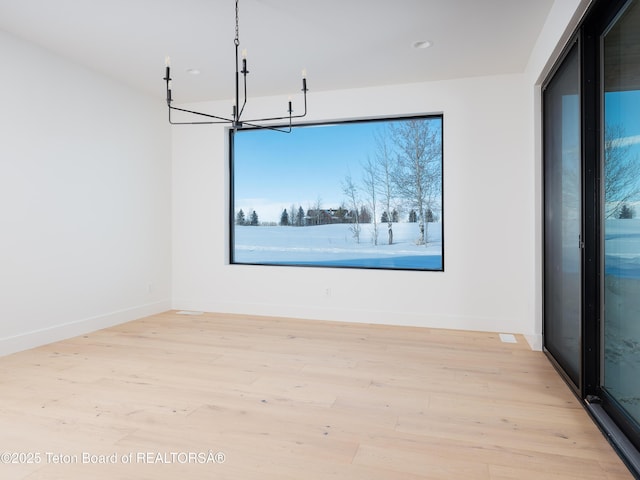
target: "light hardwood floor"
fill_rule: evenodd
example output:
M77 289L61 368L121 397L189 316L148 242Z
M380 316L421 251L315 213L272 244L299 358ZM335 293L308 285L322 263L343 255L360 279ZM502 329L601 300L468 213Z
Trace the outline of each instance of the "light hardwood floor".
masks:
M521 336L516 344L501 343L498 334L214 314L191 316L168 312L83 336L0 358L0 476L3 480L150 479L157 480L198 479L356 480L481 479L629 479L633 478L541 352L532 352ZM22 452L22 458L1 452Z

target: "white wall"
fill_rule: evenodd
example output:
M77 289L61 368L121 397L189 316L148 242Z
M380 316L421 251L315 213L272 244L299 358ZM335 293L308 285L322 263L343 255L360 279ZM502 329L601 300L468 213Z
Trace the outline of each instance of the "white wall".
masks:
M313 121L417 113L444 112L445 246L445 272L368 271L340 269L241 266L228 264L228 149L225 132L221 126L173 127L173 295L175 308L365 322L524 333L534 348L541 347L542 322L541 267L542 258L540 84L591 0L557 0L553 7L523 74L357 90L311 93L309 101ZM257 114L281 108L283 99L251 99ZM229 105L198 105L213 112L228 111ZM326 287L331 289L331 296L325 296Z
M533 291L529 288L534 271L531 257L534 250L533 228L530 215L534 208L527 127L529 121L522 112L531 111L523 74L310 94L308 102L313 121L401 114L444 112L444 172L445 272L423 272L228 265L228 159L225 128L218 126L173 126L173 220L173 284L174 308L364 322L526 333L533 333ZM266 112L276 108L275 99L249 100L264 106ZM228 105L199 105L214 112L228 110ZM325 296L326 287L331 289L331 296Z
M171 249L171 182L170 133L162 103L0 31L0 57L2 61L0 139L0 355L168 309L170 305Z
M540 338L540 261L541 257L540 182L539 81L580 8L586 8L589 0L558 0L524 74L309 94L311 120L333 120L400 114L445 112L445 273L308 268L235 266L228 264L228 164L226 134L221 126L167 127L163 104L0 31L2 114L0 120L0 355L165 310L173 308L438 327L517 332ZM252 99L248 108L269 112L282 108L283 98ZM213 112L229 110L226 104L214 106Z

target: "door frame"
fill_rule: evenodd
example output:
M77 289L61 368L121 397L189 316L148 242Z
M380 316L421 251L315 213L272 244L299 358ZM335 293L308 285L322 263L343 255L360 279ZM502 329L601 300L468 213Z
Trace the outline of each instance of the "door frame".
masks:
M602 236L601 213L602 183L602 135L601 128L603 107L601 94L602 84L601 36L630 0L594 0L563 51L542 84L543 92L575 43L578 43L580 63L581 188L581 241L583 245L581 264L581 304L579 381L575 384L564 371L561 365L545 347L544 317L543 324L543 351L570 387L636 478L640 479L640 428L618 408L615 401L601 388L602 286ZM543 249L543 277L544 281L545 254ZM546 225L543 215L543 239ZM542 312L544 316L544 284ZM544 109L544 94L540 98ZM543 175L543 202L545 188ZM542 128L544 143L544 122ZM543 110L542 123L545 117Z

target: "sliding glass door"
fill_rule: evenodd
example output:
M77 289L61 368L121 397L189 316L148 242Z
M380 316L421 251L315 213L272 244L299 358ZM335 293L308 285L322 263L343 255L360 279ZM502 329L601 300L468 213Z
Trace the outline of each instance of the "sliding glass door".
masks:
M610 407L618 409L626 419L632 429L640 430L640 0L633 0L625 6L602 36L602 146L602 241L602 285L601 386L604 393L609 397Z
M579 64L579 48L576 42L544 90L544 180L545 184L544 197L545 232L544 237L544 315L545 347L567 375L576 388L579 384L580 366L581 282L581 183L580 112L579 91L580 87Z
M543 86L544 182L544 234L543 343L545 351L600 426L635 475L640 479L640 0L594 0L575 34L574 43L568 46Z

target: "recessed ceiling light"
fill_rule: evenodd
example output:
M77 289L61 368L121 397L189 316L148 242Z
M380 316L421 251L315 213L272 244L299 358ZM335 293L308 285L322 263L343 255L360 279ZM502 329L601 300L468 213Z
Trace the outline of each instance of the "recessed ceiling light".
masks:
M198 75L202 72L198 69L188 69L187 72L188 73L192 75Z
M428 48L432 46L432 43L429 41L426 40L422 41L417 41L412 44L413 48L420 49L424 49Z

